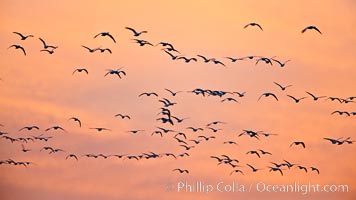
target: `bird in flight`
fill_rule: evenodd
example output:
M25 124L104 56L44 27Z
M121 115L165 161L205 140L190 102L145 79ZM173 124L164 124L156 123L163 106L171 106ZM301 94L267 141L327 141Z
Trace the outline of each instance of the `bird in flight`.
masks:
M140 160L139 159L137 156L134 156L130 155L132 156L127 156L123 159L127 159L126 158L131 160L132 159Z
M91 53L93 53L98 49L96 48L93 49L83 45L80 45L84 48L86 49Z
M322 34L320 30L315 26L308 26L306 27L300 32L303 33L308 30L314 30L321 34Z
M299 165L297 167L302 170L304 170L307 174L307 168L303 166Z
M126 131L134 134L140 133L138 132L143 132L145 130L129 130L131 131Z
M53 54L54 53L54 49L48 50L50 49L43 49L39 51L43 52L47 52L49 54Z
M45 131L48 131L53 129L54 130L60 130L64 131L66 130L59 126L53 126L51 127L46 129Z
M279 64L281 66L279 67L284 67L286 64L287 63L291 61L292 60L289 60L282 62L278 60L272 58L271 60Z
M149 42L145 40L135 39L131 39L133 40L141 46L147 45L154 46L154 45Z
M254 137L259 140L258 134L260 133L250 130L242 130L244 131L237 136L239 137L246 134L247 135L251 137Z
M272 153L262 150L263 149L258 149L263 155L267 154L272 155Z
M15 34L19 35L21 38L21 40L25 40L30 37L35 37L32 35L24 35L18 32L12 32Z
M194 132L201 131L203 131L203 128L196 128L192 127L188 127L185 129L190 129Z
M304 142L296 141L298 142L294 142L289 146L292 147L294 145L300 145L304 148L306 148L305 143Z
M327 138L322 138L329 141L333 144L335 144L340 145L344 143L341 141L340 141L342 138L343 137L335 139Z
M88 74L88 70L84 68L77 68L79 69L75 69L72 74L73 75L75 74L73 73L80 72L78 73L85 72L87 74Z
M173 45L171 43L167 42L158 42L160 43L156 44L157 45L155 46L162 45L162 47L166 47L167 46L174 49Z
M158 101L164 104L164 107L167 107L172 106L178 103L172 102L166 98L163 98Z
M165 108L161 108L162 111L156 115L160 115L159 114L165 115L169 118L171 118L171 113L169 109Z
M67 120L72 120L76 122L78 122L79 126L81 127L82 126L81 122L78 118L74 117L72 117Z
M260 156L258 152L253 150L251 151L249 151L245 154L256 154L260 159Z
M198 136L198 138L202 138L206 141L210 140L211 139L215 139L216 137L215 136L211 136L207 137L208 136L204 136L200 135L202 136Z
M40 151L44 150L47 151L48 150L52 151L55 150L51 147L45 146L47 147L43 147Z
M329 100L334 101L336 100L340 102L341 104L342 102L343 101L339 98L335 97L330 97L325 100L325 101Z
M51 137L43 137L43 134L42 134L38 136L32 136L35 140L39 140L42 141L43 140L47 142L47 141L53 137L49 136Z
M145 92L143 93L142 93L138 96L140 97L144 95L147 96L151 96L152 95L158 97L158 94L154 92Z
M169 52L165 50L163 51L168 54L172 59L172 60L176 60L179 56L176 56Z
M220 124L226 124L226 122L218 121L214 121L209 123L205 126L208 126Z
M60 149L53 149L53 150L48 153L50 154L60 152L66 152L64 150Z
M276 82L272 82L275 84L279 87L280 87L281 90L284 91L289 87L293 86L291 85L283 86L280 84Z
M173 132L177 132L173 130L172 130L159 127L156 127L161 130L165 133Z
M214 58L208 58L202 55L196 55L201 58L202 58L205 63L207 63L214 60Z
M292 167L298 164L294 164L286 160L282 160L286 163L278 164L271 162L273 164L277 167L286 166L290 169Z
M14 47L16 49L21 49L25 56L26 56L26 52L24 48L22 46L15 44L10 46L9 45L8 49Z
M120 77L121 72L124 76L126 76L126 72L120 69L122 69L122 67L116 70L111 69L107 69L108 72L104 75L104 77L110 74L111 75L115 75L116 74L121 80L121 75Z
M231 97L227 97L229 98L226 98L220 101L222 102L229 101L230 102L231 101L235 101L233 102L239 103L237 100Z
M144 33L147 33L147 31L141 31L139 32L134 29L129 27L125 27L125 29L127 29L133 32L135 37L137 37Z
M94 51L98 50L99 51L102 53L105 53L103 52L108 51L111 55L112 53L111 49L107 48L96 48Z
M70 154L66 156L65 160L67 160L69 158L73 158L77 160L78 162L78 159L76 155L74 154Z
M318 168L314 167L309 167L313 170L311 171L316 171L319 175L320 173L320 172Z
M261 58L257 59L255 65L256 65L261 61L265 62L266 64L270 64L272 66L273 65L272 62L272 58L263 57L259 57Z
M163 136L162 131L161 131L155 130L157 131L152 132L151 136L154 136L152 135L159 134L162 138Z
M11 141L12 144L14 142L18 140L11 137L5 135L5 136L0 137ZM7 134L7 133L6 132L6 134Z
M32 150L29 149L26 149L24 145L22 144L21 143L22 151L25 153Z
M258 169L249 164L245 164L248 166L252 169L253 172L257 172L258 171L263 169Z
M246 28L250 26L256 26L261 30L263 31L262 27L257 23L253 22L249 23L243 27Z
M308 97L296 98L290 95L286 95L295 101L295 103L299 103L302 99L304 99Z
M62 152L66 152L64 150L60 149L54 149L56 148L45 146L47 147L44 147L39 151L46 150L46 151L49 150L49 154L56 153L61 151Z
M278 102L278 99L276 95L272 93L268 92L267 93L263 93L259 98L258 101L263 97L267 97L271 96L274 97Z
M279 134L276 134L268 133L264 132L259 133L263 135L266 137L268 137L272 135L276 135L275 136Z
M321 98L325 98L328 96L318 96L314 95L311 93L307 91L305 92L312 97L314 101L316 101Z
M186 134L182 132L178 132L174 137L175 138L178 136L182 136L186 139L187 139Z
M239 58L229 57L225 57L225 58L230 60L231 62L235 62L239 60L243 60L243 58Z
M279 171L283 177L283 173L282 170L278 167L267 167L270 168L270 172L273 171Z
M121 119L126 119L124 118L130 119L132 118L128 115L118 114L116 114L115 117L121 117Z
M341 98L342 103L346 103L345 104L349 103L353 103L355 102L349 99L343 99Z
M201 144L199 143L203 140L188 140L195 143L196 144Z
M98 131L98 132L105 131L112 131L110 129L99 127L95 128L91 128L89 129L94 129Z
M182 143L186 145L188 144L183 140L176 137L174 137L174 140L175 138L178 143Z
M108 32L103 32L99 33L93 37L95 38L99 36L107 36L111 38L114 42L115 44L116 42L116 41L112 35Z
M178 158L172 153L164 153L160 155L160 157L167 156L165 157L171 156L176 159Z
M344 115L350 116L350 113L346 111L340 111L338 110L331 113L331 115L332 115L336 113L340 115L346 114Z
M183 145L179 145L183 147L188 151L189 149L190 151L190 149L195 147L196 146L191 146Z
M38 39L43 43L44 50L45 49L50 48L55 49L59 47L57 46L47 45L45 41L41 38Z
M225 68L226 65L222 62L216 59L213 59L212 61L213 63L219 65L217 64L224 66Z
M161 49L169 52L173 51L178 53L181 54L180 51L176 50L173 46L171 46Z
M184 59L186 63L190 63L188 62L193 61L197 62L197 59L193 57L194 58L188 58L184 56L179 56L177 59L177 60L182 59Z
M167 123L168 122L172 125L174 125L174 123L171 118L164 118L162 117L155 120L159 121L159 120L163 123Z
M215 133L223 129L217 129L210 127L207 128L209 129Z
M21 131L25 129L29 130L30 132L32 129L36 129L39 130L39 127L37 126L26 126L18 130Z
M243 57L240 59L244 59L242 60L247 59L253 60L251 59L262 57L260 56L254 56L251 55Z
M169 94L170 92L172 96L176 96L177 94L183 92L181 91L173 92L172 90L165 88L165 90L169 92Z
M185 169L180 169L178 168L171 171L179 171L179 173L184 174L182 173L187 173L188 175L189 171Z
M113 156L121 159L122 158L128 154L119 154L121 155L117 154L113 154L108 156L111 157Z
M243 171L242 171L238 169L233 171L229 174L232 175L234 173L242 173L240 174L244 175Z
M223 142L223 144L230 144L239 145L234 141L227 141Z

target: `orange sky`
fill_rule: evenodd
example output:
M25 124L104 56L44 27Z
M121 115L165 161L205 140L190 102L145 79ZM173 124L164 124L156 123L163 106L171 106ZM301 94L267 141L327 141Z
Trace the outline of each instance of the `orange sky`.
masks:
M19 141L12 144L7 140L0 138L0 160L30 161L36 163L28 168L0 164L0 199L218 199L287 199L356 199L355 145L333 145L321 138L356 137L355 117L330 115L334 110L356 111L355 103L343 104L322 100L314 102L310 97L296 104L285 95L289 94L298 97L307 96L306 91L322 95L341 97L355 96L356 70L355 2L351 1L308 1L304 0L291 2L279 1L135 1L131 3L120 1L54 1L0 1L0 67L0 125L0 131L8 132L12 138L43 134L54 137L49 141L24 144L33 151L23 153ZM165 185L170 184L177 186L178 181L200 181L213 184L223 181L227 183L234 181L247 186L262 181L271 184L290 184L295 182L322 184L341 184L349 186L349 193L312 193L304 196L299 193L260 193L256 191L241 193L224 193L214 192L209 194L165 191ZM150 136L157 125L185 132L189 139L196 139L198 135L217 136L214 140L203 142L189 151L190 157L177 159L164 158L135 161L112 158L104 159L91 159L80 157L79 162L64 159L68 153L74 153L79 156L87 153L124 154L134 155L151 151L158 153L171 152L176 154L185 152L173 138L173 134ZM161 41L171 42L186 57L193 57L199 54L217 58L226 64L227 68L200 61L186 64L183 60L173 61L158 47L145 46L141 47L134 43L132 33L123 27L127 26L149 32L139 37L155 44ZM184 92L172 97L164 89L188 91L198 88L229 91L247 91L246 97L227 96L236 98L241 103L227 102L221 103L219 97L203 97ZM249 163L259 168L271 166L270 162L282 162L283 158L307 167L314 166L320 170L320 176L313 172L306 173L296 168L284 171L284 176L264 170L253 174L245 164ZM159 98L167 98L178 104L170 108L175 116L191 118L180 124L172 126L162 124L155 120L161 104ZM274 56L281 61L292 59L284 68L246 60L234 63L229 62L224 56L241 57L248 55ZM230 175L231 167L217 164L210 156L229 155L240 160L245 175L238 174ZM244 129L261 130L279 135L258 140L246 137L236 137ZM187 130L189 126L206 128L205 124L218 120L228 123L216 126L224 130L215 134L208 130L198 133ZM51 55L39 51L42 47L38 37L43 38L49 44L60 47ZM115 69L124 66L127 75L121 79L113 76L104 76L106 69ZM113 54L95 52L90 54L81 45L111 48ZM52 155L38 151L44 146L53 146L67 151ZM256 155L245 155L248 150L263 149L272 153L259 159ZM274 92L281 101L265 98L257 102L258 96L267 91ZM93 38L98 32L109 31L117 40L116 44L106 37ZM322 35L312 30L301 35L301 30L308 25L314 25L321 29ZM54 125L59 125L66 129L67 133L53 131L44 133L45 129ZM30 132L18 131L22 126L37 125L42 129ZM139 94L147 91L157 92L160 97L147 97L137 98ZM19 50L6 48L13 44L19 44L26 49L27 57ZM254 27L242 28L249 22L258 22L265 31L261 31ZM288 147L294 141L305 141L307 148ZM107 127L113 131L99 133L89 129L93 127ZM274 83L274 81L293 86L282 92ZM73 116L80 118L83 124L82 128L67 119ZM36 36L23 41L13 31ZM118 113L131 115L132 120L122 120L113 116ZM77 68L88 68L89 75L71 73ZM189 169L189 175L172 172L175 168ZM222 145L227 140L237 141L238 146ZM126 132L135 129L146 130L136 135Z

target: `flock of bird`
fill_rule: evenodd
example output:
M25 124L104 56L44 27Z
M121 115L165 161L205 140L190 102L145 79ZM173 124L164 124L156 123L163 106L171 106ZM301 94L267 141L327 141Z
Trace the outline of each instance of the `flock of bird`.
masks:
M26 132L32 134L22 137L12 137L12 134L4 131L0 131L1 139L7 140L13 143L21 143L21 151L24 153L30 153L34 151L45 152L49 154L64 154L63 159L78 161L82 159L106 159L113 158L117 159L130 160L156 159L170 156L173 160L191 156L191 149L197 149L201 143L209 142L219 137L218 133L223 131L223 125L227 123L217 120L209 123L202 127L196 126L188 126L183 130L174 130L175 124L184 124L190 117L180 117L175 115L171 108L180 103L172 100L156 92L142 92L137 98L151 97L156 98L161 105L159 114L159 117L154 120L159 122L163 125L168 125L173 128L165 128L160 126L155 126L154 130L151 132L151 136L170 137L176 142L181 151L177 153L167 152L156 153L152 151L139 154L114 154L90 153L81 155L48 145L43 146L41 149L35 150L26 148L24 144L29 145L29 142L47 142L55 138L44 133L52 133L56 131L67 132L67 130L59 125L55 125L46 129L37 136L31 133L43 131L38 125L30 125L20 128L17 132ZM268 162L266 167L255 167L250 162L242 164L238 159L228 155L222 155L218 156L212 155L210 158L217 160L219 165L227 165L232 168L230 174L238 173L244 175L248 172L242 167L246 167L253 173L265 170L272 172L278 172L283 176L283 171L295 168L306 172L310 171L319 174L320 172L318 168L314 166L307 167L303 164L297 164L283 159L283 162ZM182 60L186 63L201 61L205 63L210 63L225 67L226 63L216 58L199 54L194 57L183 56L171 43L165 42L160 42L155 45L148 41L139 38L140 35L149 33L146 31L138 31L129 27L124 28L132 32L135 38L131 40L141 46L159 46L164 48L161 50L173 60ZM174 91L167 88L163 89L173 98L182 93L192 93L199 96L206 97L219 97L221 102L230 102L241 103L240 99L245 98L249 94L245 91L230 91L196 88L190 91ZM297 104L308 99L319 102L321 98L325 101L334 101L342 104L353 103L356 96L350 96L345 98L326 96L320 96L306 91L306 96L298 97L288 94L282 94ZM283 68L290 60L282 61L278 60L274 57L258 56L244 56L242 57L223 57L232 63L243 60L253 60L256 65L261 62L272 66L275 64ZM278 134L269 133L264 131L249 130L245 129L241 133L237 133L235 139L245 136L254 139L259 140L273 136L278 137ZM246 156L261 158L270 156L274 153L258 148L245 152ZM329 141L334 145L352 144L355 142L348 136L337 138L321 138L321 140ZM257 98L257 101L266 101L267 98L273 101L280 101L281 95L274 92L266 91ZM26 167L34 163L27 161L15 161L12 159L0 160L0 165L4 164L13 165L21 165ZM122 67L117 69L107 69L104 76L113 75L121 78L127 74ZM114 52L109 48L89 47L85 45L80 45L90 53L98 52L103 53L107 52L111 54ZM58 47L54 45L48 45L42 38L38 38L44 46L40 51L53 54ZM117 41L113 35L108 32L101 32L94 35L93 39L101 37L109 38L112 42L117 43ZM291 141L288 148L307 148L306 141ZM294 85L284 85L277 82L274 82L279 91L285 92ZM342 111L331 111L331 115L337 114L341 115L352 116L356 115L356 112ZM130 115L119 113L112 116L122 120L134 120ZM114 131L110 128L104 127L88 127L88 129L99 132L108 131ZM77 117L71 117L67 120L76 123L79 128L83 128L82 121ZM76 68L72 73L72 75L79 73L89 74L89 70L85 68ZM246 25L242 28L256 27L263 32L262 25L253 22ZM304 33L309 30L313 30L322 35L320 30L314 26L308 26L300 32ZM18 44L14 44L9 47L21 50L25 56L27 55L24 47ZM12 32L24 40L34 37L33 35L25 35L18 32ZM178 173L190 173L190 169L176 168L171 170ZM236 140L232 139L223 142L222 145L239 145ZM140 129L127 130L127 133L136 134L146 132L146 130ZM1 123L1 129L6 128Z
M144 45L152 46L160 46L164 47L163 51L173 60L184 60L185 63L188 63L192 61L197 62L199 57L203 62L208 63L210 62L217 65L226 66L225 63L215 58L208 58L207 56L199 55L195 55L198 57L188 57L181 55L174 55L173 51L174 53L182 54L170 43L166 42L159 42L158 44L154 45L151 42L141 39L134 38L133 41L141 46L146 46ZM259 62L263 62L267 64L273 65L273 63L277 63L280 67L284 67L286 63L291 60L284 61L280 61L274 58L276 57L255 56L251 56L237 57L226 57L224 58L232 62L234 62L249 59L249 60L256 59L256 66ZM112 50L109 48L102 48L98 47L92 48L84 45L80 45L84 48L90 53L93 53L98 51L102 53L106 52L106 51L112 54ZM39 38L43 45L43 49L39 50L52 54L59 46L48 45L42 38ZM117 43L113 35L108 32L101 32L93 36L94 39L100 36L103 37L108 37L115 43ZM139 37L141 34L148 33L148 31L138 31L134 29L129 27L124 28L132 32L134 37ZM25 56L27 55L24 47L18 44L12 44L8 48L13 48L21 50ZM303 33L308 30L314 30L321 34L321 31L317 27L313 26L307 26L300 32ZM29 38L34 37L34 35L25 35L21 33L17 32L12 33L19 35L21 40L25 40ZM255 26L263 31L262 26L257 23L253 22L244 26L244 28L251 26ZM75 70L74 72L84 72L88 74L88 70L80 68ZM115 70L110 70L111 74L120 74Z

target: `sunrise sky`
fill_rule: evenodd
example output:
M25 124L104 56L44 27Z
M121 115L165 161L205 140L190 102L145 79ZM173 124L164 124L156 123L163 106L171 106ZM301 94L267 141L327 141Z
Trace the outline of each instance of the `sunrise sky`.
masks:
M148 199L356 199L356 144L333 145L322 138L350 137L356 141L356 116L330 115L335 110L356 112L355 103L342 104L322 99L315 102L305 91L321 96L345 98L356 95L356 33L355 2L350 0L334 1L329 0L317 1L256 1L227 0L215 1L89 1L34 1L2 0L0 4L0 125L0 131L14 138L42 135L54 137L47 142L39 141L23 143L31 152L21 152L21 142L13 142L0 138L0 160L28 161L33 162L29 167L0 164L0 198L9 200L26 199L82 200L106 199L110 200L125 199L133 200ZM349 185L349 192L323 193L272 193L256 191L255 186L261 181L267 184L321 184ZM197 62L186 63L182 60L173 60L161 50L161 46L140 46L130 39L136 38L125 26L149 32L138 37L154 44L164 41L170 43L185 56L194 58L198 54L216 58L226 64L226 67L203 62L199 57ZM177 185L180 181L192 183L199 181L209 184L237 182L248 187L253 184L252 192L224 193L216 191L208 194L200 193L178 192ZM176 154L188 152L191 156L177 159L170 157L135 160L111 158L90 159L81 155L92 153L137 155L151 151L158 154L169 152ZM203 142L187 152L174 138L172 133L150 136L157 126L186 133L188 140L197 139L199 135L212 136L217 138ZM189 118L182 123L171 126L157 121L161 98L167 98L177 104L169 108L174 115ZM197 96L187 92L197 88L216 90L246 92L246 96L242 98L229 94L222 98ZM306 167L317 167L320 171L319 175L309 168L307 173L295 167L283 171L284 177L277 172L269 172L268 166L273 166L270 162L282 163L284 159ZM256 60L245 60L232 63L224 57L242 57L250 55L272 57L282 61L290 60L283 69L276 62L271 66L262 62L255 65ZM234 168L227 165L217 165L218 161L209 157L223 154L238 159L245 175L237 173L230 175ZM259 140L247 136L237 137L244 129L269 132L278 135L267 137L261 136ZM52 55L40 51L43 47L38 37L43 38L47 43L58 47ZM108 69L116 69L120 67L128 74L124 77L104 76ZM101 47L110 48L112 53L89 53L81 44L92 48ZM227 123L213 126L222 130L213 134L205 125L218 120ZM39 150L46 145L67 151L51 154ZM117 44L107 37L93 38L97 33L109 31L115 37ZM278 102L269 97L256 101L264 92L273 92L279 97ZM259 157L245 152L262 149L273 154ZM323 35L309 29L303 35L300 30L310 25L318 26ZM143 92L156 92L160 97L137 97ZM37 125L41 130L19 131L23 126ZM17 43L26 49L27 57L18 49L7 47ZM63 127L67 132L43 130L55 125ZM22 41L13 31L35 36ZM285 95L308 98L297 104ZM251 22L259 23L264 31L251 26L246 29L242 27ZM185 128L191 126L204 128L203 132L195 133ZM81 129L75 122L67 120L74 115L82 121ZM295 141L305 141L306 148L289 145ZM294 86L282 91L273 82ZM72 74L76 68L86 68L90 74L79 73ZM113 117L119 113L131 115L131 120ZM164 88L184 92L172 97ZM241 102L220 102L224 97L232 97ZM105 127L113 131L96 132L92 127ZM263 169L253 174L247 163ZM71 153L77 154L79 161L64 158ZM174 168L188 169L190 174L179 174ZM126 131L138 129L146 130L136 135ZM238 145L227 145L222 143L229 140L236 141Z

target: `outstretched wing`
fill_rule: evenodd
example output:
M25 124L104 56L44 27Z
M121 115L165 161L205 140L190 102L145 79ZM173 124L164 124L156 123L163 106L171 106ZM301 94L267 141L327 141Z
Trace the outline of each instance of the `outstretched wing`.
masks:
M20 34L22 33L17 32L13 32L13 33L18 35L22 38L24 38L24 35Z
M263 32L263 28L258 24L255 25L258 26Z
M93 50L88 47L83 45L82 45L80 45L90 51Z
M316 96L315 96L311 93L306 91L306 93L313 97L314 98L316 98Z
M45 42L42 38L39 38L39 39L43 44L44 48L48 47L47 46Z
M125 27L125 29L131 30L135 35L138 34L136 30L132 28L128 27Z
M299 100L294 97L290 95L286 95L289 97L295 100L295 101Z
M282 89L283 89L283 86L276 82L273 83L276 84L278 86Z
M276 95L272 93L269 95L271 95L278 101L279 101Z
M321 34L322 34L320 30L316 27L314 25L313 29L320 33Z
M115 44L116 42L116 41L112 35L110 34L107 35L114 41Z
M93 37L95 38L102 34L103 33L98 33L98 34Z
M305 28L300 32L303 33L309 28L307 27Z

